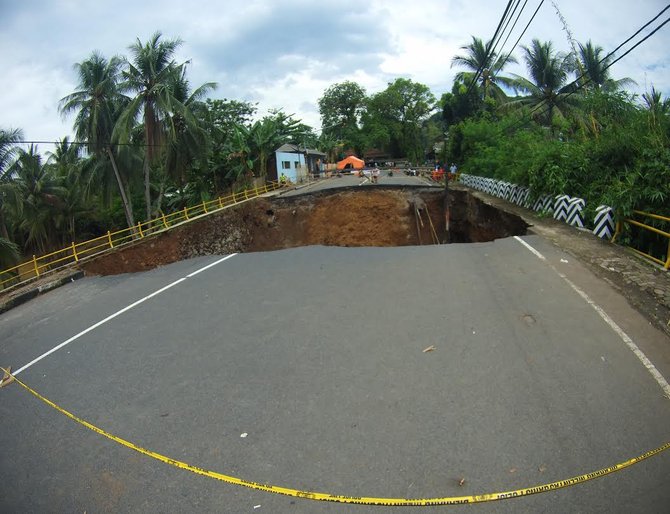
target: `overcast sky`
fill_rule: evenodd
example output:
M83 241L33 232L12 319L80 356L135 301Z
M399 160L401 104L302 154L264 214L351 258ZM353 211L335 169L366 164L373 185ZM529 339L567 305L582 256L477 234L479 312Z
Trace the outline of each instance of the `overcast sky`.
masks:
M500 0L263 0L190 1L0 0L0 128L23 128L26 140L55 140L71 133L72 119L62 120L57 109L59 99L75 90L76 78L73 66L98 49L104 56L128 55L127 47L138 38L144 43L155 31L184 41L176 56L178 61L190 60L187 73L193 87L213 80L219 87L210 96L258 102L260 116L270 108L281 108L312 126L320 127L317 101L329 85L346 80L357 81L370 93L381 91L396 77L405 77L428 85L437 97L450 90L457 68L450 68L451 59L475 35L487 41L493 34L507 2ZM609 52L665 7L666 0L555 0L577 41L591 40ZM641 93L652 86L670 96L670 23L610 69L615 78L630 77L639 84L634 92ZM567 39L551 1L546 0L520 44L529 44L532 38L552 41L558 50L569 51ZM540 1L530 0L505 49L509 50ZM509 70L526 75L521 64ZM667 19L669 10L659 20Z

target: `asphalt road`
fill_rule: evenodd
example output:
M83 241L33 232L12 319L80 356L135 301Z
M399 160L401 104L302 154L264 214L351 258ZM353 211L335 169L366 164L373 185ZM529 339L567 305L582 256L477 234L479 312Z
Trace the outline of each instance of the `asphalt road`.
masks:
M84 335L23 371L18 377L50 399L88 421L138 445L197 466L257 482L342 495L415 498L477 494L529 487L597 470L637 456L670 440L670 399L630 349L558 272L582 289L625 330L665 377L670 376L670 344L616 293L567 256L535 235L522 238L547 257L543 262L513 238L478 244L378 249L313 247L234 256L178 283ZM72 422L14 384L0 390L0 449L0 512L387 512L392 508L324 503L261 492L199 476L138 454ZM106 317L217 260L210 257L181 262L145 273L83 279L0 315L0 364L17 368ZM670 450L623 471L566 489L522 498L468 506L419 508L419 512L443 512L450 508L471 512L666 512L670 503Z
M313 181L306 185L300 185L295 189L290 189L280 194L283 196L292 196L304 194L306 191L313 192L322 190L339 188L352 186L369 187L376 187L370 182L369 177L360 177L356 175L344 174L338 177L332 177ZM418 177L405 175L403 172L395 172L392 177L388 177L388 171L383 171L379 178L378 185L423 186L443 187L443 184L439 184L431 180L427 177Z

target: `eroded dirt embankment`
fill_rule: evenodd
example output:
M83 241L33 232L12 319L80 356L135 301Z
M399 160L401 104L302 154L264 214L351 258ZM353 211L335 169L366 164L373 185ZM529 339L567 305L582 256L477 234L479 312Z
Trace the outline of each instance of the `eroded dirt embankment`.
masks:
M237 206L184 225L82 264L87 273L104 275L140 271L195 256L272 250L309 245L354 246L374 246L381 247L429 244L446 241L443 192L432 190L368 188L341 192L324 192L288 198L263 198ZM525 233L526 225L520 218L501 212L474 199L464 191L454 190L450 194L452 242L476 242Z

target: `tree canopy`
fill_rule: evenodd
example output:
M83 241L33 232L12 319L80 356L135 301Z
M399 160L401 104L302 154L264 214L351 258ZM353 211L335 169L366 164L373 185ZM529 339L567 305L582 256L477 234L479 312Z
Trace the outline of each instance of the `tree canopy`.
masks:
M322 125L318 131L280 108L259 114L257 105L243 100L210 98L216 84L191 85L188 75L188 61L177 62L175 56L182 42L156 32L146 41L137 40L127 48L130 55L106 57L95 51L74 66L76 89L58 103L61 114L72 119L76 142L64 138L43 157L35 146L24 146L21 130L0 127L0 266L5 267L24 255L53 249L67 243L136 224L137 212L150 219L167 209L185 207L266 178L272 173L272 157L277 148L285 143L322 150L332 163L350 150L362 156L371 150L417 163L434 160L456 162L462 170L530 186L536 194L568 193L588 199L590 205L607 204L626 214L637 208L670 216L670 100L653 87L639 97L626 92L633 79L612 77L612 58L596 42L574 43L572 52L560 52L551 41L533 40L518 50L526 75L505 75L507 64L518 62L513 55L496 55L482 39L474 36L451 59L451 66L459 69L452 84L436 98L428 86L404 77L392 79L383 90L370 93L350 79L327 87L317 102Z

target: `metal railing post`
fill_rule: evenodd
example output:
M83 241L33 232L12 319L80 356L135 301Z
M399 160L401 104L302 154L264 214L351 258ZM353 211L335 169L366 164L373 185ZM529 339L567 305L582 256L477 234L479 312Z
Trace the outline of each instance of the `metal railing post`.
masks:
M33 260L34 270L36 274L37 278L38 277L40 276L39 269L37 262L36 256L33 253Z
M75 243L73 241L72 243L72 249L73 255L75 259L75 262L78 262L79 260L77 255Z

